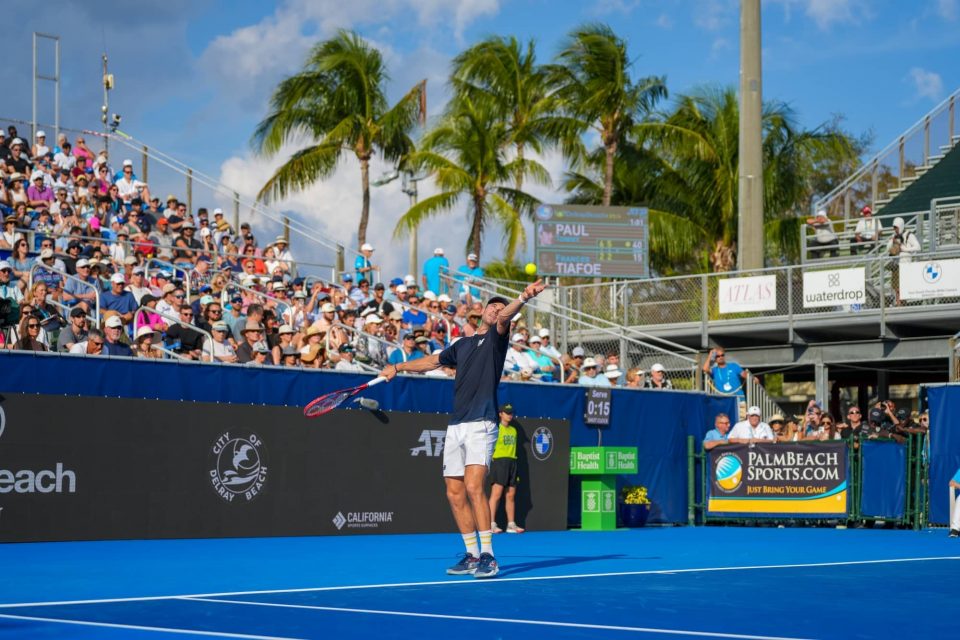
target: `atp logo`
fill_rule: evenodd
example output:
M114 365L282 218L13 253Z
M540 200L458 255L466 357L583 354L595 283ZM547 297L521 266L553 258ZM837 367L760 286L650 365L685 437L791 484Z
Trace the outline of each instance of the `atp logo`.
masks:
M943 272L942 265L938 262L929 262L924 265L922 272L922 276L925 282L932 284L936 283L941 279Z
M444 442L446 430L423 430L419 437L420 446L416 447L410 449L410 456L415 457L423 454L427 457L440 457L443 452Z
M743 465L741 459L736 454L730 453L725 453L717 460L714 473L715 477L715 483L723 492L730 493L736 491L741 484L743 472Z

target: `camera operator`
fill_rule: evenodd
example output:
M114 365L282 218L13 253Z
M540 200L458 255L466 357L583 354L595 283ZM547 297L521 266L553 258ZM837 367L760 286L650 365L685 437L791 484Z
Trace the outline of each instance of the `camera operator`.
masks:
M885 421L886 417L884 413L881 409L874 407L869 412L867 425L863 428L861 437L865 439L890 438L891 432L886 425Z
M903 408L898 410L896 413L897 422L894 428L894 436L900 441L904 441L912 434L926 434L929 428L925 425L914 421L910 412L908 409Z

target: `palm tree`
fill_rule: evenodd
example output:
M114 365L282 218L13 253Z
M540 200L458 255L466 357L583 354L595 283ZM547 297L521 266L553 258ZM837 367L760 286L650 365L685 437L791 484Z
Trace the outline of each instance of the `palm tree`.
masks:
M505 151L511 138L509 128L491 109L465 97L451 102L451 109L440 124L422 139L419 150L409 157L410 166L432 172L440 192L414 205L397 223L394 234L399 237L420 225L424 220L454 208L463 197L467 197L470 228L466 249L481 256L482 233L494 218L503 228L506 236L505 258L512 261L518 247L524 244L526 236L522 222L524 217L531 218L537 201L533 196L509 185L518 175L540 184L550 184L550 175L542 165L529 159L517 158L506 160Z
M353 152L360 164L363 203L358 231L358 243L365 243L370 204L369 163L374 154L380 151L387 160L397 160L412 150L413 144L408 134L422 114L421 105L424 82L409 90L393 107L388 107L384 89L389 79L381 53L355 33L341 30L335 37L317 44L310 53L302 71L280 82L272 95L269 115L258 124L251 143L258 152L269 157L275 155L284 144L308 141L306 146L293 153L263 186L258 194L258 200L282 199L292 192L302 190L331 175L345 152Z
M706 88L679 98L673 111L657 121L638 124L634 129L638 145L658 157L662 172L650 175L651 206L683 216L702 229L701 255L708 255L713 271L730 270L736 247L738 204L739 105L736 90L732 88ZM765 234L774 254L790 259L798 256L800 219L818 173L818 162L827 157L856 161L856 146L850 138L834 127L822 127L809 132L800 128L791 109L782 103L771 102L765 105L762 116L765 220Z
M561 113L559 103L551 89L550 77L546 68L537 64L534 40L529 40L524 47L514 36L508 38L496 36L483 41L461 53L454 59L451 80L455 93L455 99L468 98L475 104L481 105L504 120L508 128L507 144L515 148L515 156L523 161L527 147L540 154L545 147L560 145L568 158L580 155L582 145L579 139L581 128L580 122ZM515 177L515 189L522 190L524 176L519 172Z
M649 76L634 80L631 76L633 62L628 58L626 44L608 25L587 25L575 29L568 37L558 56L558 63L550 66L549 71L552 81L557 88L556 95L569 115L579 121L582 131L593 130L598 134L604 150L603 185L602 205L609 206L612 198L615 160L619 146L625 142L634 125L649 115L660 100L667 96L664 77Z

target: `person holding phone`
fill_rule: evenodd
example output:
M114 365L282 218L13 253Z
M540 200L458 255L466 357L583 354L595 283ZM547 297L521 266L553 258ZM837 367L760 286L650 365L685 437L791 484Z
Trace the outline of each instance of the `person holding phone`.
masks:
M710 376L716 389L722 393L730 395L737 395L742 403L746 400L744 383L748 374L740 364L734 361L727 361L724 348L712 348L709 357L703 366L703 372Z

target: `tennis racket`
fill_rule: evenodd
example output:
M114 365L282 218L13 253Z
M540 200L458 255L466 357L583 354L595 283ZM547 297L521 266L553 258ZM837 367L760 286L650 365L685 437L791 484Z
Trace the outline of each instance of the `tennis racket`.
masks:
M318 417L331 411L341 405L347 400L368 388L383 382L387 379L383 377L377 377L369 382L361 385L331 392L322 396L318 397L305 406L303 413L305 417L312 418Z

